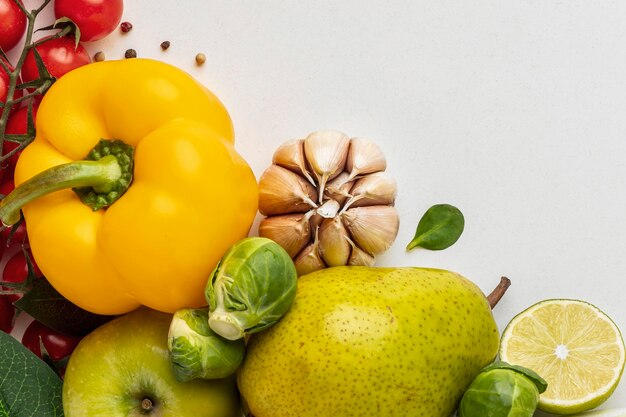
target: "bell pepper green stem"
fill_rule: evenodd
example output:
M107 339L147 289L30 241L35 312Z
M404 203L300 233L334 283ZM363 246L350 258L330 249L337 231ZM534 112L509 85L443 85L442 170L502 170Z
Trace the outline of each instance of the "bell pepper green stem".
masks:
M33 177L19 186L0 202L0 218L5 226L14 225L20 218L20 210L26 204L40 197L53 192L69 188L82 187L91 187L102 192L113 189L115 184L121 177L122 171L116 157L112 155L108 155L97 161L77 161L53 167Z
M65 189L72 188L83 202L95 211L113 204L128 188L132 180L133 158L134 148L118 140L101 140L98 144L89 154L86 160L76 161L52 167L40 173L23 183L0 201L0 219L5 226L11 226L19 221L21 208L30 202L50 193Z

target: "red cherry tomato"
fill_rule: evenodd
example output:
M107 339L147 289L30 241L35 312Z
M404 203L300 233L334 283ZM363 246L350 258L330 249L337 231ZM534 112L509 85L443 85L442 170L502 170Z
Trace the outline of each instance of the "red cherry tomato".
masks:
M0 232L2 239L7 242L2 245L6 247L18 244L22 245L28 243L27 230L24 222L21 222L13 234L11 236L11 232L14 226L6 228Z
M40 358L45 359L41 349L42 344L49 359L55 362L59 361L71 355L74 350L80 341L81 337L67 335L53 330L41 323L35 320L26 329L22 338L22 344L34 353Z
M6 53L16 45L25 33L27 21L25 15L15 2L14 0L0 0L0 28L0 48L2 48ZM24 3L20 0L22 4Z
M90 55L82 45L75 46L75 40L70 37L55 38L47 37L42 39L50 39L40 44L36 48L40 55L45 66L51 75L57 79L72 70L79 67L91 63ZM22 81L28 82L39 78L39 73L32 49L27 55L21 71Z
M121 19L123 11L123 0L55 0L55 15L57 19L63 17L68 17L77 25L80 30L81 34L80 40L85 42L98 40L103 38L115 30Z
M0 295L0 330L9 333L12 331L14 324L14 320L16 311L11 301L8 297L4 295Z
M13 171L8 171L7 175L4 177L0 183L0 194L4 196L8 195L15 188L14 184Z
M25 282L28 276L28 266L24 252L20 250L13 255L7 262L5 265L2 276L2 280L6 282L17 283L21 283ZM32 254L28 253L33 267L33 271L36 277L41 277L42 275L32 256ZM7 297L13 302L21 298L22 294L8 294ZM11 289L5 286L3 289Z
M9 81L9 76L3 67L0 66L0 101L1 103L5 103L8 95L9 85L10 79ZM10 65L9 68L11 68Z

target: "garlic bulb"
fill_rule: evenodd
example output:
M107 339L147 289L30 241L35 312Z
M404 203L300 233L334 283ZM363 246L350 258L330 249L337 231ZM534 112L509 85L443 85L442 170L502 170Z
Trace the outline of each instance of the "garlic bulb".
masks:
M399 215L393 206L397 192L397 186L393 177L386 171L386 160L380 148L372 141L360 138L350 138L342 132L328 130L310 133L305 139L297 139L286 142L277 149L272 158L272 164L260 178L259 211L267 217L260 222L259 235L274 240L284 248L294 260L299 276L330 266L351 265L374 266L375 256L387 250L395 240L399 226Z

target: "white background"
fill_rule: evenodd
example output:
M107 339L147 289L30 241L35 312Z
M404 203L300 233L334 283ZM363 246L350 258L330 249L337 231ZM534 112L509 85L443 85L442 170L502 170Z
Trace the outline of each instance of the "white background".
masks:
M120 59L127 48L135 48L139 56L160 59L184 68L217 94L229 110L236 128L237 147L259 177L271 161L272 151L285 140L304 136L314 130L331 128L378 141L388 157L388 169L398 180L399 192L396 204L402 223L396 243L377 263L386 266L414 265L452 269L472 279L487 293L504 274L514 283L494 312L501 331L514 315L537 301L549 298L574 298L589 301L605 311L626 331L626 163L626 1L500 1L342 1L126 0L124 19L133 23L134 29L124 36L117 31L103 41L86 45L90 52L104 51L108 59ZM458 206L466 216L466 230L456 245L442 252L404 251L422 214L433 204L445 202ZM626 381L604 406L626 408ZM207 64L197 68L193 58L198 51L207 54ZM170 39L171 48L163 53L158 44Z

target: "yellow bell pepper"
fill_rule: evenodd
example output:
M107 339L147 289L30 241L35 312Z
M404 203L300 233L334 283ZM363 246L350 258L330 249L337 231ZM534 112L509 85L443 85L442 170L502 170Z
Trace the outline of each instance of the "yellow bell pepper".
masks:
M143 305L169 313L183 307L198 307L205 304L204 289L208 278L224 252L237 241L246 236L255 216L258 201L256 180L249 166L233 147L234 135L230 117L220 101L185 72L160 62L142 58L96 63L74 70L57 81L47 93L39 108L36 121L37 137L21 154L15 173L16 190L0 202L0 217L4 224L15 224L22 206L34 259L51 284L66 298L88 311L103 314L122 314Z

